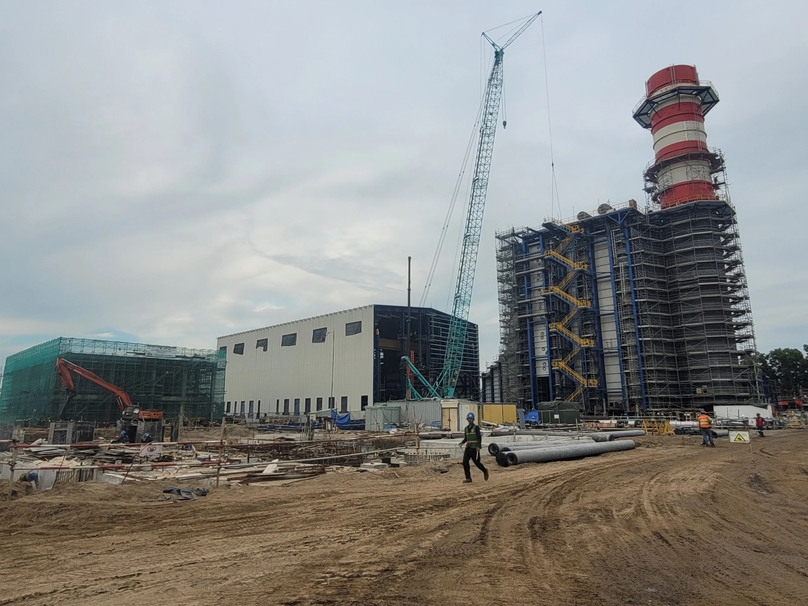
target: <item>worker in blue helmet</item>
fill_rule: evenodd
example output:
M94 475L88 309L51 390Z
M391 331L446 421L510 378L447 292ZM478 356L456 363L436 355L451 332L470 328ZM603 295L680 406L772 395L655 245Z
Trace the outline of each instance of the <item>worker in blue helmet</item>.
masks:
M486 482L489 478L489 472L482 463L480 458L482 437L480 427L474 424L475 418L474 413L470 412L466 416L468 423L464 430L464 437L460 444L461 446L465 445L463 464L465 475L464 483L471 483L470 460L482 471Z
M38 477L38 473L35 471L23 472L19 477L17 481L26 482L31 482L35 487Z

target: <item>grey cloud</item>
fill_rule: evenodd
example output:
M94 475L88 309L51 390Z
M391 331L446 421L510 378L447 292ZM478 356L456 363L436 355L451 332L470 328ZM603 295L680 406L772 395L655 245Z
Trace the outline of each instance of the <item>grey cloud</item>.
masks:
M500 5L479 0L400 4L361 1L273 3L244 1L234 5L192 2L0 3L0 89L0 359L51 334L126 333L151 342L210 348L221 334L373 302L394 303L406 300L406 256L413 255L413 298L418 300L480 98L480 31L536 10L529 1ZM808 8L797 2L774 3L763 10L747 1L719 7L688 1L678 7L699 19L667 20L660 9L639 1L609 5L548 2L544 13L555 162L564 217L603 201L642 200L642 169L652 157L651 136L629 117L649 74L673 62L695 62L723 97L706 121L711 144L725 149L734 200L738 209L760 348L801 345L804 325L791 326L807 302L800 227L806 216L801 185L805 132L797 117L805 113L803 24ZM471 319L481 324L481 358L492 360L498 347L493 232L515 225L538 225L550 212L550 165L541 30L535 27L507 51L505 75L508 129L498 132ZM444 309L454 286L450 267L463 210L458 208L429 302ZM772 265L793 278L787 298L771 291L768 278Z

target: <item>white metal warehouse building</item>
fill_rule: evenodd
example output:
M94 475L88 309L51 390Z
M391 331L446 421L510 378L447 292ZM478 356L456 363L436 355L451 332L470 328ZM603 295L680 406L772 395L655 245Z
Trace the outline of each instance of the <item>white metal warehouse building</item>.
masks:
M400 306L368 305L361 307L220 337L217 343L219 349L226 352L225 391L225 414L244 416L248 421L267 416L286 415L293 416L333 409L360 417L367 406L375 402L403 399L406 387L400 361L408 346L416 365L427 378L433 381L442 367L450 315L430 308ZM469 322L467 340L458 388L459 397L479 399L479 356L477 326Z

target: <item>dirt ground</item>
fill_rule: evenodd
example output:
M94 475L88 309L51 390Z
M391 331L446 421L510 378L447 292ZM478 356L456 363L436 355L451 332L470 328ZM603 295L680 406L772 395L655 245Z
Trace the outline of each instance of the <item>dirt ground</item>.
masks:
M782 430L753 441L752 448L720 440L716 449L701 448L699 437L640 438L640 448L581 460L500 468L486 455L492 478L486 483L476 469L472 485L461 484L462 470L457 461L378 472L335 473L293 483L215 489L194 501L161 502L163 483L127 485L74 484L0 503L0 605L119 604L345 604L368 605L431 604L571 604L795 605L808 603L808 431Z

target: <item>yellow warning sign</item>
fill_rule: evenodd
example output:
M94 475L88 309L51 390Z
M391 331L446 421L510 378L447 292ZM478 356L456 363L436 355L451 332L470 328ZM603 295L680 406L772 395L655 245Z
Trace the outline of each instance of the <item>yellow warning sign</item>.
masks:
M745 431L730 431L730 441L733 443L750 443L750 439L749 432Z

